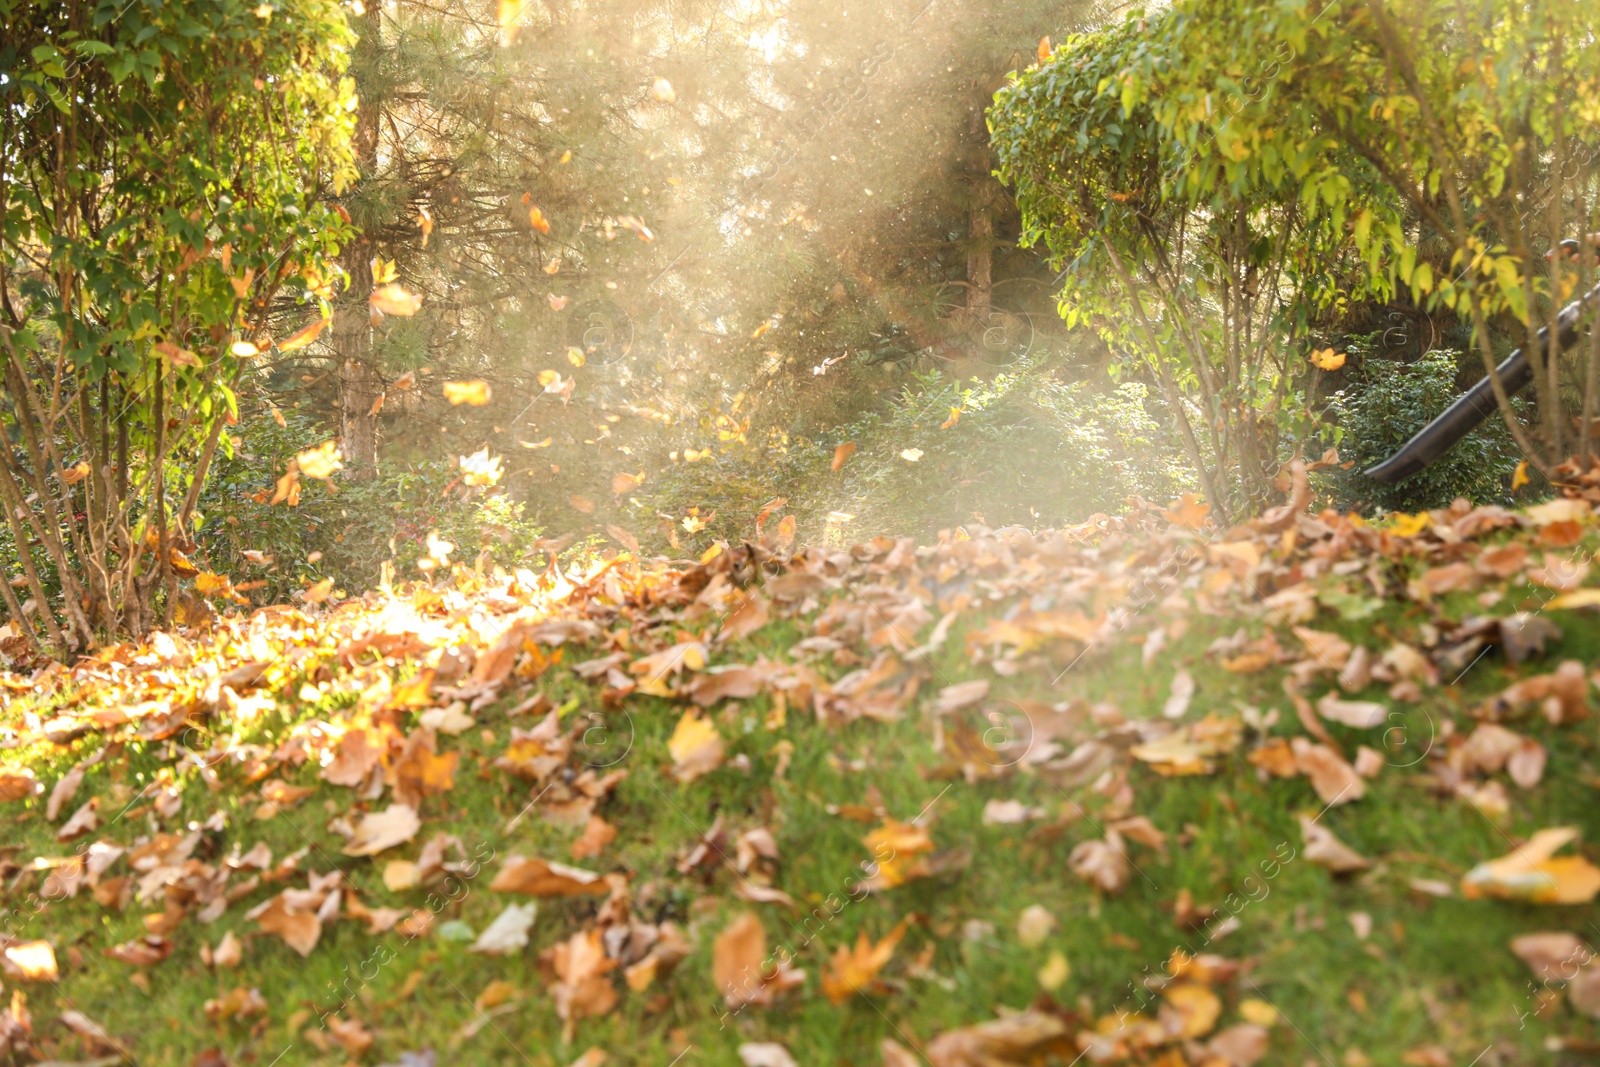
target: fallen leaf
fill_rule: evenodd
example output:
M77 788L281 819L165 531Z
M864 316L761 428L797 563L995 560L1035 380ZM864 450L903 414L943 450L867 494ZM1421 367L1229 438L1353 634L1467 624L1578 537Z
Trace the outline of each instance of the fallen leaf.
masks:
M1365 869L1371 866L1371 862L1337 838L1331 830L1303 814L1300 818L1300 824L1305 843L1304 856L1312 863L1339 874Z
M908 925L909 919L902 919L887 935L874 945L864 932L859 933L855 946L836 949L822 978L822 992L836 1006L867 988L892 956Z
M493 955L510 955L526 947L529 942L529 933L537 913L537 905L531 902L524 905L511 904L507 906L479 936L468 951Z
M1600 870L1582 856L1555 857L1554 853L1579 838L1577 827L1560 827L1540 830L1508 855L1476 865L1462 879L1462 891L1470 900L1487 896L1547 904L1570 904L1589 903L1600 891Z
M370 856L412 839L420 828L421 822L414 808L404 804L391 804L385 811L363 814L356 824L354 833L342 851L346 856Z
M527 859L513 855L509 857L489 886L492 891L524 894L539 897L558 897L602 894L608 891L607 883L596 873L556 862L534 858Z
M688 783L719 767L724 759L725 742L713 723L697 707L686 712L680 719L667 746L674 763L673 774L681 782Z

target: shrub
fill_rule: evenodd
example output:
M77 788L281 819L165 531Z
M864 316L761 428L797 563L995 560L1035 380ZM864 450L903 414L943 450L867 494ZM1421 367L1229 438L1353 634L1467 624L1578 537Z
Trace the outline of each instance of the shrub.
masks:
M241 582L262 582L250 589L256 603L281 601L310 584L328 578L353 595L378 584L384 563L393 560L395 580L419 577L415 564L425 553L429 532L457 546L450 561L469 565L485 550L491 561L507 567L526 565L540 554L535 543L542 532L524 517L524 506L497 492L487 494L458 485L458 473L446 460L390 466L371 481L321 483L302 478L299 505L270 504L274 479L286 469L291 457L326 440L328 434L309 418L289 411L282 427L266 416L250 420L228 455L220 456L196 514L197 564Z
M1364 477L1360 472L1390 456L1425 424L1445 410L1461 394L1457 385L1459 354L1442 350L1430 352L1414 363L1407 364L1376 358L1361 359L1362 345L1352 345L1352 358L1360 359L1351 384L1334 396L1330 411L1340 428L1339 452L1344 461L1354 461L1352 468L1331 478L1331 488L1338 506L1355 510L1414 512L1448 505L1460 496L1476 503L1509 503L1509 477L1522 455L1496 412L1434 465L1398 483L1386 484Z
M779 514L795 513L801 541L857 540L883 533L925 536L964 522L1035 527L1079 521L1096 512L1118 510L1133 493L1164 501L1192 486L1190 474L1167 433L1163 412L1142 383L1060 382L1028 364L988 381L955 382L936 373L919 376L883 407L819 438L791 438L782 434L728 447L699 463L682 463L656 480L647 506L663 515L682 516L691 507L718 514L701 538L752 536L752 517L767 499L782 495L789 501ZM837 446L855 444L839 471L830 469Z

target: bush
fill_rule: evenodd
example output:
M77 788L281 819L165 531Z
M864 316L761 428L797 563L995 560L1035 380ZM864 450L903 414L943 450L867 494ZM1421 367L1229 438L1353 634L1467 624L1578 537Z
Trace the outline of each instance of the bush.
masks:
M535 544L542 532L524 517L524 506L497 492L490 495L458 485L458 472L446 461L393 465L368 482L302 480L298 506L269 503L274 482L296 453L320 445L328 436L314 421L290 411L281 427L266 415L250 421L228 456L221 455L202 495L196 519L197 564L239 582L262 582L249 590L256 603L276 602L325 577L353 595L379 584L384 562L393 561L395 580L420 577L414 564L427 553L426 540L430 531L456 546L450 562L472 564L481 551L506 568L527 564L540 554Z
M1192 487L1191 475L1166 431L1163 414L1142 383L1062 383L1028 364L988 381L956 382L935 373L921 375L883 407L818 438L790 438L776 431L769 439L727 446L704 461L680 464L656 480L647 506L654 512L681 517L692 506L718 515L699 538L753 536L752 518L767 499L781 495L789 501L775 516L792 512L798 517L800 541L857 540L883 533L925 536L964 522L1037 527L1080 521L1094 513L1118 511L1133 493L1162 501ZM856 445L838 472L830 469L837 446Z
M1447 506L1459 496L1476 503L1509 503L1509 477L1522 456L1497 411L1432 466L1401 482L1386 485L1363 476L1360 472L1389 457L1429 421L1444 411L1458 396L1459 354L1442 350L1427 353L1416 363L1406 364L1378 358L1362 358L1363 345L1354 344L1350 357L1361 361L1351 375L1353 383L1335 395L1330 409L1340 428L1339 451L1344 461L1354 461L1352 468L1331 478L1336 505L1352 510L1413 512Z

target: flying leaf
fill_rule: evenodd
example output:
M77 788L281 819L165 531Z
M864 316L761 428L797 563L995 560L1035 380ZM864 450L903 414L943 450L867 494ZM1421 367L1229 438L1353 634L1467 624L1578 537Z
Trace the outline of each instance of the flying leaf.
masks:
M1192 529L1199 529L1204 525L1211 509L1209 504L1201 503L1197 494L1185 492L1178 501L1174 501L1162 514L1168 521L1176 525Z
M900 458L908 462L914 463L920 460L924 454L922 450L914 448L908 448L899 452Z
M469 456L460 457L460 468L463 474L463 479L469 486L492 487L498 483L503 474L501 457L491 456L487 446L480 451Z
M290 352L306 347L318 338L322 331L329 327L332 322L331 318L325 317L309 324L278 344L280 352Z
M655 100L667 104L672 104L676 102L677 96L670 82L664 78L658 78L652 83L651 94Z
M296 455L296 463L300 472L311 479L328 480L335 472L343 469L340 450L335 441L331 440L316 448Z
M1311 363L1322 371L1335 371L1341 368L1346 360L1346 355L1342 353L1337 353L1331 348L1313 350L1309 357Z
M508 47L515 41L519 27L520 20L529 0L498 0L498 22L500 30L500 42L502 47Z
M409 317L415 315L422 305L422 297L410 293L397 283L390 283L374 290L368 299L372 307L386 315Z
M537 204L529 207L529 219L531 227L543 234L549 234L551 230L550 224Z
M491 397L491 389L488 383L482 380L463 381L443 383L443 396L453 405L465 404L477 407L487 405Z
M831 464L831 469L838 472L848 459L857 449L856 442L844 442L836 447Z
M1040 64L1047 62L1053 50L1053 44L1050 36L1046 35L1039 40L1036 52L1036 56Z

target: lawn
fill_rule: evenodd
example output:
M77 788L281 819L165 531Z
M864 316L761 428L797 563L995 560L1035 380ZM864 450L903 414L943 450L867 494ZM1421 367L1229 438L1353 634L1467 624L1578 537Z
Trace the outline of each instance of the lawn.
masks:
M211 630L106 650L72 668L10 677L2 765L10 1043L19 1062L486 1064L876 1065L1113 1062L1176 1064L1502 1064L1578 1062L1599 1043L1577 979L1544 978L1510 948L1513 937L1546 931L1596 939L1594 722L1542 691L1561 662L1595 663L1600 629L1579 593L1596 538L1589 520L1547 505L1528 514L1440 512L1377 529L1343 516L1281 516L1223 532L1182 506L1050 536L966 531L920 550L890 543L782 557L740 546L693 564L615 557L556 573L455 576L350 602L223 617ZM1576 827L1579 839L1545 860L1534 833ZM99 754L74 790L46 811L58 781ZM1496 757L1491 717L1523 756ZM1510 854L1526 869L1478 866Z

